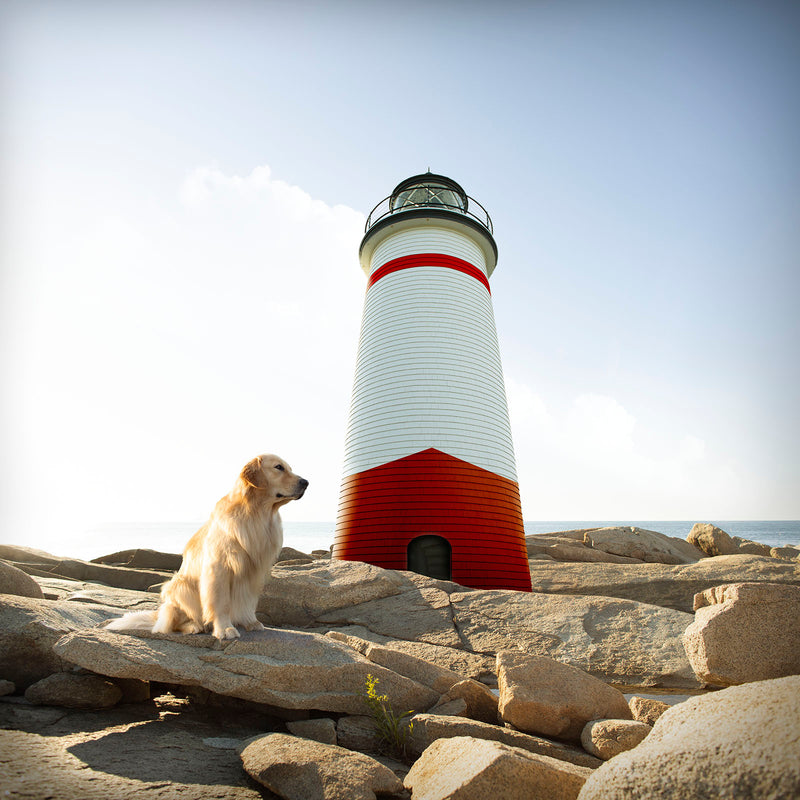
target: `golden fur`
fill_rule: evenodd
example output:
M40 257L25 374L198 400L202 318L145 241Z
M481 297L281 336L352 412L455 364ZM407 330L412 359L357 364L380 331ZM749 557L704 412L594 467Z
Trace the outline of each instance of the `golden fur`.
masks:
M209 519L192 537L184 550L181 568L162 588L158 612L134 612L111 622L107 627L113 631L146 627L157 633L179 632L188 634L210 631L220 640L240 637L238 626L250 631L264 628L254 615L261 589L282 547L283 534L279 508L304 494L308 481L294 474L286 462L274 455L264 454L250 461L242 470L231 492L219 500Z

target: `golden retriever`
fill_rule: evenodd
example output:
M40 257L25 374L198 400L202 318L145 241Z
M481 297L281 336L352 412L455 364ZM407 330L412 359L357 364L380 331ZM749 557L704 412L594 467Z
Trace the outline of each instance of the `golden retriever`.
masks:
M211 631L220 641L240 637L237 625L249 631L264 628L255 616L259 594L283 545L283 534L279 508L289 502L302 497L309 482L294 474L287 463L275 455L265 454L252 459L242 470L231 492L219 500L209 519L192 537L184 550L180 570L162 587L159 609L155 612L131 612L105 626L111 630L149 629L156 633L178 632L188 634Z

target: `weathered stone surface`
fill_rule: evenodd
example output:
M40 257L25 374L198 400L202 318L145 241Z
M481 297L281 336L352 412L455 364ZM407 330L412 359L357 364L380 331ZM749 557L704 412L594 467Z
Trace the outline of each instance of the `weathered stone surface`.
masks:
M330 637L347 644L363 654L370 643L377 643L435 664L443 668L459 674L463 678L483 679L494 675L495 663L494 655L488 655L452 647L394 639L375 633L362 626L348 626L332 630L320 628Z
M347 749L370 753L380 753L382 746L382 742L377 732L375 723L372 717L362 714L342 717L336 722L337 743Z
M151 697L151 688L149 682L135 679L116 678L113 683L118 686L122 693L121 703L139 703L148 701Z
M43 598L43 593L37 582L30 576L20 569L5 561L0 560L0 594L4 594L36 598Z
M450 598L456 624L462 639L471 650L485 653L506 650L519 650L536 655L548 656L586 671L609 682L634 685L659 685L673 687L695 687L699 685L681 645L680 637L692 620L691 615L669 609L622 600L597 597L580 597L495 590L453 593Z
M310 626L327 613L340 608L356 607L380 599L396 595L414 586L401 573L376 567L364 562L328 561L316 561L307 565L296 565L288 567L277 565L273 568L271 579L267 581L259 601L257 614L264 624Z
M650 698L646 698L637 696L632 696L628 703L634 720L645 723L651 726L659 719L661 715L669 709L670 705L664 702Z
M499 712L502 719L522 731L565 740L579 741L585 724L594 719L631 719L631 712L622 693L580 669L543 657L512 651L502 651L497 654L498 679L500 692Z
M537 561L529 561L534 591L540 593L617 597L689 612L693 612L693 598L696 593L719 584L735 582L776 582L800 585L800 563L742 554L712 558L705 558L694 564L680 565L640 564L574 564Z
M132 568L168 572L174 572L180 568L182 561L182 554L168 553L145 548L135 548L116 552L111 554L92 559L90 563L95 563Z
M462 646L462 642L453 624L449 596L445 591L432 587L418 588L414 587L394 596L375 600L352 607L344 607L320 616L319 621L333 626L350 625L362 625L378 633L396 639L412 640L453 647Z
M413 754L418 756L428 747L439 739L468 736L474 738L501 742L507 745L581 766L595 768L601 764L600 760L588 754L580 748L567 744L528 734L496 724L490 724L460 717L450 717L428 713L415 715L412 720L413 726L409 739L409 749Z
M762 556L771 556L771 547L768 545L734 536L732 540L737 547L739 553L759 555Z
M390 794L402 790L402 783L391 770L366 755L349 751L343 748L277 733L273 733L250 740L241 752L242 761L247 772L256 780L286 800L375 800L377 794Z
M164 695L142 705L119 705L113 708L89 711L9 702L0 703L0 793L21 800L122 800L148 798L155 800L261 800L275 797L246 774L237 751L240 744L275 723L260 714L239 712L221 717L220 710Z
M327 744L336 745L337 741L336 724L334 720L329 718L317 718L319 719L301 720L287 722L286 726L290 733L295 736Z
M616 555L599 550L595 550L590 546L586 546L584 538L588 531L576 530L550 534L539 534L526 537L526 545L529 558L542 557L552 558L559 561L576 562L635 563L640 563L639 560Z
M308 554L302 552L291 547L284 546L279 553L277 558L276 563L286 562L288 561L304 563L311 563L314 559Z
M642 559L621 556L588 546L580 546L576 543L566 544L554 543L541 555L548 555L558 561L596 563L643 563Z
M463 737L435 741L413 766L404 781L405 787L411 789L414 800L485 800L492 797L501 797L505 800L529 800L533 797L545 797L549 800L574 800L591 772L589 769L535 754L497 742Z
M34 548L9 544L0 544L0 559L14 562L43 563L54 563L62 560L62 557L54 555L48 552Z
M104 675L204 687L217 693L291 709L313 709L357 714L363 711L366 676L371 673L379 679L381 692L389 694L396 709L426 709L438 701L438 693L371 662L348 647L319 635L288 630L267 629L242 633L242 637L225 644L209 635L162 635L143 632L124 634L103 630L81 631L64 636L54 645L54 651L65 660Z
M673 707L658 720L649 736L634 750L618 755L598 769L587 781L579 796L581 800L672 800L702 800L713 797L736 798L740 800L781 800L800 796L800 760L797 756L800 733L800 675L747 684L691 699Z
M74 630L91 627L119 614L119 609L103 606L87 605L63 601L51 601L7 595L0 595L0 675L12 681L21 689L53 673L62 671L65 667L64 661L53 652L53 645L63 635Z
M591 721L586 724L581 735L581 743L585 751L603 760L607 760L623 752L631 750L640 744L652 730L652 726L642 722L631 720L604 719Z
M0 696L4 696L12 694L16 691L16 687L13 682L5 679L0 679Z
M455 699L441 700L429 710L429 713L445 716L462 717L468 718L468 710L466 701L462 698L453 698Z
M29 702L39 705L50 705L84 709L107 708L116 705L121 699L123 694L121 689L113 683L99 676L62 672L53 674L29 686L25 693L25 697Z
M417 657L385 646L370 643L362 653L368 660L409 678L432 689L442 695L463 679L459 674Z
M61 577L83 581L99 582L114 587L144 591L153 585L164 581L171 577L171 573L152 570L132 569L125 567L116 567L73 559L49 560L45 563L37 563L15 561L14 565L30 575Z
M159 595L148 591L140 591L114 587L109 587L91 583L79 583L80 588L67 594L64 599L80 603L93 604L99 604L107 606L113 606L121 610L155 610L159 604Z
M715 587L695 596L696 618L683 634L683 642L690 662L699 679L710 684L726 686L786 676L800 673L800 586L762 583L739 583Z
M701 550L708 556L720 556L737 554L739 550L737 546L726 532L710 523L695 523L687 537L687 541Z
M692 544L680 539L652 531L635 527L626 526L602 528L590 531L585 534L584 542L592 548L619 556L634 558L644 562L670 564L682 564L695 563L706 555Z
M800 549L792 546L785 546L781 547L774 547L770 549L770 557L791 560L797 559L800 555Z
M473 680L463 680L450 687L442 696L435 707L431 709L432 713L445 714L444 707L460 699L464 704L463 712L459 712L454 716L466 716L474 720L492 724L498 724L498 697L485 685Z

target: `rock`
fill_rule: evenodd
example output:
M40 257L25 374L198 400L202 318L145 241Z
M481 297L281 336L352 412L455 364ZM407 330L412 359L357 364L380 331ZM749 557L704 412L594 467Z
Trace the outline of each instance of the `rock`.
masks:
M117 678L112 682L120 688L122 695L121 703L139 703L148 701L151 697L151 688L148 682L135 679Z
M324 629L328 636L349 645L363 654L370 643L384 644L385 646L417 657L459 674L463 678L484 679L494 675L495 663L494 655L482 654L447 646L393 639L377 634L362 626L349 626L332 630Z
M112 707L122 699L122 690L112 682L96 675L78 674L62 672L53 674L29 686L25 693L25 699L34 704L88 709Z
M60 637L71 631L91 627L119 614L119 609L102 606L93 606L63 601L52 601L6 595L1 595L0 600L0 675L14 682L20 690L39 680L66 668L65 662L53 652L53 646Z
M548 800L574 800L591 772L589 769L535 754L497 742L461 737L434 742L413 766L403 782L415 800L483 800L490 797L501 797L505 800L529 800L534 797L548 798Z
M309 555L293 548L285 546L279 552L276 563L289 561L305 563L311 563L314 559Z
M622 556L585 546L579 546L573 543L568 545L556 543L550 546L543 555L548 555L558 561L596 563L643 563L642 559Z
M36 581L22 570L5 561L0 560L0 594L12 595L35 598L43 598L44 596L40 587Z
M385 646L369 643L363 653L368 660L429 687L440 694L446 693L452 687L463 680L459 674L417 657Z
M439 703L431 709L431 713L446 714L444 707L460 700L464 705L463 713L453 714L455 716L465 716L475 720L493 724L498 724L498 698L488 687L474 680L464 680L453 685L440 699Z
M735 582L776 582L800 585L800 563L737 553L737 555L703 559L694 564L678 565L644 564L572 564L537 561L529 562L535 592L554 594L603 596L634 600L688 612L693 612L693 598L696 593L719 584Z
M765 556L769 557L771 554L771 549L768 545L734 536L732 540L737 547L739 553L751 554Z
M132 569L125 567L116 567L73 559L50 560L45 563L13 562L17 567L30 575L50 576L102 583L114 587L144 591L153 584L165 581L171 577L171 573L152 570Z
M787 559L791 560L796 559L800 556L800 549L792 546L784 546L782 547L774 547L770 549L770 556L774 558Z
M290 733L295 736L327 744L336 745L337 739L336 724L333 719L327 718L320 718L316 719L291 721L285 724Z
M182 561L182 554L168 553L145 548L135 548L116 552L111 554L92 559L90 563L102 564L132 568L168 572L175 572L180 568Z
M115 607L124 611L155 610L159 604L159 597L148 591L142 591L104 586L99 584L74 582L74 590L65 594L63 598L77 603L96 604ZM52 583L46 579L41 579L44 585Z
M658 720L662 714L670 708L670 704L650 698L646 698L637 696L632 696L628 703L634 720L645 723L651 726Z
M276 565L262 592L256 613L265 624L311 626L327 613L342 608L357 607L376 600L397 595L402 591L416 588L402 573L377 567L363 562L328 561L317 561L310 564L287 567Z
M391 770L366 755L349 751L343 748L277 733L273 733L250 740L240 754L246 771L257 781L286 800L375 800L376 794L391 794L402 790L402 783Z
M675 537L669 537L657 532L634 527L625 526L601 528L586 532L584 542L596 550L604 551L619 556L624 556L651 563L676 564L695 563L706 555L692 544Z
M37 563L39 564L54 563L63 559L45 551L29 547L7 544L0 544L0 559L13 562Z
M607 760L621 753L632 749L639 745L652 730L652 726L642 722L631 720L604 719L591 721L586 724L581 735L581 743L585 751L603 760Z
M336 723L337 742L341 747L362 752L373 753L380 753L383 748L383 743L377 732L376 725L372 717L364 715L342 716Z
M370 662L350 648L320 635L289 630L266 629L242 633L241 638L224 643L209 635L154 634L142 631L119 633L102 630L79 631L63 637L54 646L54 651L65 660L104 675L203 687L217 693L289 709L311 709L356 714L363 712L366 677L370 673L379 679L380 691L388 695L397 712L427 709L439 699L437 692Z
M726 686L781 677L800 673L800 587L780 584L756 583L738 583L715 587L695 596L696 618L684 633L683 642L689 660L699 679L710 684Z
M455 621L462 639L471 650L483 653L516 650L552 658L579 668L609 682L640 686L698 687L699 683L690 666L679 638L693 619L690 614L624 600L597 597L571 597L498 590L455 593L449 596Z
M455 699L441 700L429 710L429 713L443 716L464 717L469 717L467 703L463 698L453 698Z
M446 591L430 586L408 588L395 596L372 600L355 606L340 607L319 617L319 621L332 626L349 625L362 625L373 631L392 638L418 641L445 646L457 647L462 646L462 641L453 624L450 599Z
M502 651L497 654L497 665L500 694L499 713L503 721L524 732L579 742L586 722L596 719L631 719L631 712L621 692L579 669L552 659L513 651Z
M658 720L649 736L635 749L617 756L600 767L587 781L579 796L580 800L674 800L703 800L714 797L759 800L769 798L778 799L800 797L800 759L796 758L800 715L800 675L738 686L688 700L673 707Z
M413 726L409 738L409 751L418 756L437 740L464 736L492 741L496 741L540 755L546 756L577 765L592 768L599 766L603 762L575 746L524 733L510 728L463 718L443 716L428 713L415 715L412 719Z
M687 537L687 541L701 550L708 556L720 556L737 554L740 550L726 532L710 523L695 523Z
M528 557L546 557L561 561L574 562L639 563L638 560L615 555L587 547L583 540L587 532L582 530L550 534L539 534L526 537L526 542Z
M17 690L15 684L11 681L3 679L0 679L0 696L5 696L13 693Z
M237 712L223 715L219 709L204 706L165 694L148 703L95 710L84 710L32 705L26 701L0 703L0 796L32 800L122 800L148 798L167 800L257 800L275 796L249 778L237 752L242 743L276 722L262 714Z

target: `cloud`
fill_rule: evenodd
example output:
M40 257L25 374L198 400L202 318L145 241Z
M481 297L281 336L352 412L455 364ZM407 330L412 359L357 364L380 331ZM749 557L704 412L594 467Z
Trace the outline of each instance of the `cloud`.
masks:
M632 412L612 396L588 393L576 396L559 408L538 395L527 385L508 377L506 383L525 519L601 520L696 519L719 517L723 508L731 519L757 516L763 484L740 463L708 451L706 441L689 433L643 425Z
M62 218L42 217L38 244L20 249L16 268L28 283L19 292L19 350L9 375L15 432L13 449L5 454L6 523L17 541L74 532L109 521L204 519L247 458L268 449L279 453L312 483L302 506L287 507L287 518L331 519L335 516L342 453L365 282L356 254L366 218L353 208L328 205L274 176L262 165L243 177L210 166L193 169L173 192L148 206L90 208L70 199L65 185ZM29 477L40 470L45 457L49 502L44 508Z

